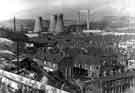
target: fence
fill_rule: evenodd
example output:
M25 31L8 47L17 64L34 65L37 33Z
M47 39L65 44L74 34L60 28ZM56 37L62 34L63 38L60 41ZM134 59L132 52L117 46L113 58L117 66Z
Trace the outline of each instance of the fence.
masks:
M27 77L20 76L13 73L2 70L0 70L0 93L69 93L65 91L64 91L48 85L44 85L40 82L26 78Z

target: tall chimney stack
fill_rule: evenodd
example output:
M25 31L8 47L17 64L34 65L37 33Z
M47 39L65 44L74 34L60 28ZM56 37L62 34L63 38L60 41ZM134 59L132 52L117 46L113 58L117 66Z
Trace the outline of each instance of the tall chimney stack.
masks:
M57 15L52 15L50 18L49 31L50 32L55 32L56 25L57 19Z
M15 33L16 31L16 20L15 15L13 21L14 29L13 27Z
M33 33L34 32L38 32L39 34L42 30L42 17L39 17L35 19L35 24Z
M55 31L57 33L63 32L64 31L64 27L63 14L59 14L57 17L57 21Z

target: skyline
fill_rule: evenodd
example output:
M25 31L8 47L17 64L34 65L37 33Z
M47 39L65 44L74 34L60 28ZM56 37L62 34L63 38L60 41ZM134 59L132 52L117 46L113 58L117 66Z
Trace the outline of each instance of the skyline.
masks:
M89 9L90 11L90 16L93 18L97 18L102 19L103 16L135 16L135 8L133 4L135 3L135 1L133 0L93 0L79 0L79 3L78 0L42 0L2 0L0 4L0 10L1 14L0 17L0 21L9 19L14 17L15 16L21 18L30 18L39 16L43 16L43 17L51 15L55 13L61 13L65 14L66 17L69 18L71 17L76 18L77 12L80 10Z

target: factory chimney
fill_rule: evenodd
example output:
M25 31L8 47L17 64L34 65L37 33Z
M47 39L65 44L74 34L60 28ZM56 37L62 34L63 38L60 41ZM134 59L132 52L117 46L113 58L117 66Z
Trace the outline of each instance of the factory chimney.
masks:
M55 31L57 33L63 32L64 31L64 27L63 14L59 14L57 17L57 21Z
M50 32L55 32L56 25L57 19L57 15L52 15L50 18L49 31Z
M35 19L34 31L32 32L35 32L40 33L42 30L42 17L39 17Z

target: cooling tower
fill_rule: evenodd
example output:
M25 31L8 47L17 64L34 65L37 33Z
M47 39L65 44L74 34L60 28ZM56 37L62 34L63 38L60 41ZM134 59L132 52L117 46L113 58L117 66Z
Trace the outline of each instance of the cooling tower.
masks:
M56 27L57 17L57 15L52 15L50 18L49 31L50 32L54 32Z
M64 31L64 27L63 14L59 14L57 17L57 21L55 31L57 33L63 32Z
M38 32L39 34L42 30L42 17L39 17L35 19L34 31L32 32Z

